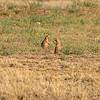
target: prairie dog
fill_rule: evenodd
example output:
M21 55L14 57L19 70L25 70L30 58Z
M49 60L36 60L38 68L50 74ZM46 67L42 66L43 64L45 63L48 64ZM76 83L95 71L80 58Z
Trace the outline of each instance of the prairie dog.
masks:
M49 46L49 36L47 34L41 44L41 46L43 49L47 49Z
M55 45L54 54L56 54L60 51L62 47L61 48L61 43L59 39L57 37L55 40Z

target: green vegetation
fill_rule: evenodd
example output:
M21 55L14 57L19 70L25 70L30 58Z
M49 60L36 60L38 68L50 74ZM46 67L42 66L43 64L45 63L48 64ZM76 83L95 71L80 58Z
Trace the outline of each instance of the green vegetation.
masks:
M53 40L57 35L58 31L60 31L60 35L63 47L63 50L62 50L64 54L74 54L78 55L82 54L86 51L88 51L91 53L100 53L100 43L95 41L95 38L99 38L98 37L100 33L100 18L99 7L97 3L92 1L82 2L78 3L76 2L69 6L64 9L56 8L43 8L41 4L32 4L29 10L27 7L18 7L14 5L9 5L7 10L5 11L1 11L0 14L0 55L4 55L19 54L21 53L22 54L28 53L39 52L39 50L41 50L40 44L45 35L46 34L50 34L50 40ZM50 47L51 51L53 49L52 44L53 44L52 41Z

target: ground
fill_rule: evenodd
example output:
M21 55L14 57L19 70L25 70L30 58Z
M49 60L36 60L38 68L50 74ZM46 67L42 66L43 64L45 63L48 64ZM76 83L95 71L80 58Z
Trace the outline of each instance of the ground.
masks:
M16 56L0 57L0 98L6 98L2 100L6 100L54 100L99 100L100 98L100 55L91 55L85 56L87 55L79 56L72 55L68 56L56 55L51 54L49 55L28 55Z
M26 2L27 0L22 1L22 0L4 0L0 2L0 100L100 100L100 0L73 0L53 1L46 1L42 3L40 2L34 3L30 2ZM62 45L62 49L57 55L53 54L54 50L54 46L55 46L53 42L56 37L60 39ZM50 46L47 51L43 50L41 47L41 43L44 38L48 33L49 35Z

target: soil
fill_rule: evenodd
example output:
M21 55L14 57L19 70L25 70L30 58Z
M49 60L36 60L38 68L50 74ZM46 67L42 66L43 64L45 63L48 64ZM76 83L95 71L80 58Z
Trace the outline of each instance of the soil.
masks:
M0 98L5 98L0 100L100 100L100 55L88 55L78 56L72 55L68 56L60 55L54 55L50 54L52 55L28 55L8 56L1 56L0 59Z

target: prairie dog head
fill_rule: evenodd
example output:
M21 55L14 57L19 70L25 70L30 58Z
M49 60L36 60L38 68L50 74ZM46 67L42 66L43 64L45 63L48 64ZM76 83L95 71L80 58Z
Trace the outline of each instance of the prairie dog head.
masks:
M46 35L45 38L45 40L49 38L49 35Z

